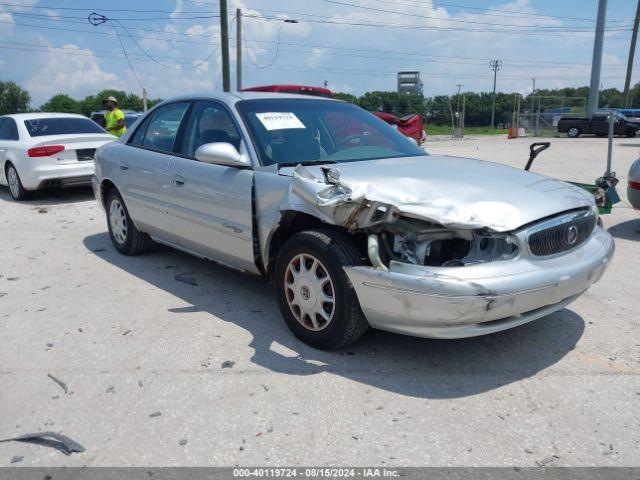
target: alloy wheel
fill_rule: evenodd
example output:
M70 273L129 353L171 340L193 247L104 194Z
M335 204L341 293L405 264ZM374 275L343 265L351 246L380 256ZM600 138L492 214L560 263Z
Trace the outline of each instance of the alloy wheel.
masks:
M297 255L290 260L286 269L284 286L287 303L293 315L302 326L311 331L319 331L325 329L333 318L335 307L335 291L333 283L327 269L318 258L307 253Z
M19 197L20 193L20 187L19 178L17 172L13 166L9 166L7 173L7 178L9 186L10 191L13 197L15 198Z
M124 244L126 240L128 231L128 226L126 213L122 204L118 199L114 199L110 204L109 213L109 218L112 234L118 243Z

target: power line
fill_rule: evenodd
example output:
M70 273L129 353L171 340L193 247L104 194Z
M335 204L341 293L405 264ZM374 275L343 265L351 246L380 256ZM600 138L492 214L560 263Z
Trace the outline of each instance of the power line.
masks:
M590 38L591 34L591 30L581 29L571 29L547 31L542 32L538 29L528 29L520 27L517 29L467 29L460 27L440 27L424 25L398 24L348 21L308 19L302 19L298 23L306 23L366 27L429 31L460 31L470 33L487 33L502 34L534 36L555 37L561 37ZM281 18L261 15L250 15L248 14L244 17L270 21L281 21ZM614 29L610 28L605 30L609 32L625 32L630 30L626 28ZM582 33L584 35L571 35L568 33ZM567 33L560 35L563 31Z
M402 5L427 7L425 6L442 7L448 7L458 9L488 12L481 15L499 16L508 18L535 17L554 19L590 22L596 23L594 18L573 17L545 14L539 14L527 12L489 8L477 7L466 5L455 4L436 2L421 2L417 0L372 0L380 3ZM509 14L507 15L500 15L495 12ZM627 21L625 20L611 20L612 22L619 21Z
M341 52L340 55L367 58L386 59L390 57L367 55L367 53L373 53L388 54L393 60L402 57L408 57L402 61L414 61L413 59L420 59L432 63L438 63L435 59L443 58L443 63L453 63L466 64L462 62L453 62L452 59L467 60L477 60L483 64L490 59L479 57L427 54L416 52L399 52L391 50L375 49L367 49L318 44L313 44L298 42L288 42L280 41L281 45L308 47L312 49L319 48ZM505 59L504 62L515 66L543 68L547 65L574 66L588 66L590 63L576 63L546 60L531 60ZM116 36L111 32L104 32L37 25L7 22L0 21L0 23L5 23L32 28L40 28L50 30L75 32L99 35ZM170 39L153 36L138 36L129 34L135 38L141 40L155 40L169 42L216 46L216 43L191 40ZM188 34L180 32L166 32L157 30L137 29L147 32L152 32L201 37L205 35L193 34ZM273 40L254 40L245 38L246 43L277 43ZM299 50L286 49L287 51L299 53L307 53ZM607 68L624 68L619 65L611 65ZM213 35L205 36L211 38L220 38ZM126 27L130 30L136 30L135 28ZM193 57L188 60L197 60ZM262 49L269 50L263 47Z
M491 33L521 35L554 36L551 32L580 33L591 34L591 29L572 27L556 27L552 26L534 27L525 27L515 24L495 24L483 22L477 22L458 20L449 20L463 23L512 27L516 29L507 29L503 28L495 29L483 28L443 27L420 25L365 22L340 21L327 16L309 15L314 18L306 18L298 21L301 22L330 25L341 25L367 27L405 29L416 29L440 31L462 31L474 33ZM134 18L114 18L114 20L127 21L172 20L187 20L219 18L219 15L200 15L187 17L156 17ZM13 15L24 16L28 18L46 18L46 20L72 23L73 19L81 19L84 17L72 16L62 16L52 17L47 14L38 14L18 12L9 12ZM247 14L246 17L270 21L282 21L283 17L251 14ZM627 27L618 27L614 28L607 28L606 31L612 32L621 31L619 32L630 31ZM585 37L582 35L565 35L560 36L570 36ZM390 14L399 12L385 11ZM541 33L540 28L546 29ZM292 12L279 12L283 14Z
M514 24L507 24L483 22L472 20L468 20L452 19L426 15L422 15L414 13L408 13L366 6L335 0L324 0L324 2L339 5L352 7L377 12L384 13L436 20L443 22L452 22L466 24L471 24L508 27L522 27L522 25ZM534 27L537 29L559 29L564 27L554 26L549 26L531 25L527 27Z
M301 67L298 65L281 65L265 68L268 69L285 69L289 72L310 73L314 72L325 73L331 73L335 75L362 75L380 77L396 76L398 71L362 70L358 70L338 68ZM449 72L451 73L429 74L423 74L422 78L435 79L451 80L460 79L477 79L479 75L470 73L463 73ZM110 58L118 60L123 60L122 55L83 54L85 53L69 51L48 51L53 54L90 56L101 58ZM550 80L563 79L576 79L585 78L585 75L561 75L540 75L536 77ZM43 52L43 48L17 47L16 46L6 47L2 46L0 41L0 50L19 51ZM529 79L528 75L503 75L501 78L505 79L516 80ZM608 76L602 78L608 80L619 80L619 77ZM49 49L59 49L62 47L49 47ZM256 67L249 66L251 69ZM140 61L149 61L144 59Z

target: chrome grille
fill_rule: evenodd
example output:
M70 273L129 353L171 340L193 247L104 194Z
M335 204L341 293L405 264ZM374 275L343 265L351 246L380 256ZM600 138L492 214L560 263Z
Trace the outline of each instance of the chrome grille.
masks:
M592 210L574 212L563 215L544 222L531 228L527 238L528 247L531 253L536 256L547 256L552 255L573 249L586 241L594 230L597 222L597 216Z

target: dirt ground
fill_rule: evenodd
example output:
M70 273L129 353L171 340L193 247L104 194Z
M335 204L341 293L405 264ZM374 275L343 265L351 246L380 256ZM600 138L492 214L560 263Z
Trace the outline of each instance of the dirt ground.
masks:
M235 465L526 466L640 465L640 297L640 215L621 202L603 222L616 239L616 255L604 278L567 309L527 325L487 337L454 341L427 340L371 331L357 344L341 352L319 352L294 339L281 319L273 293L265 282L157 245L146 255L130 258L118 254L110 244L103 212L87 190L41 191L32 201L16 203L1 186L0 190L0 439L38 431L59 431L83 445L87 451L66 456L51 447L12 442L0 443L0 467L22 457L14 466L231 466ZM535 162L532 170L562 179L591 182L604 171L607 139L551 139L552 147ZM486 137L427 142L430 153L475 157L523 168L531 140ZM615 139L614 163L624 196L628 166L640 153L640 139ZM174 280L177 272L195 279L196 286Z

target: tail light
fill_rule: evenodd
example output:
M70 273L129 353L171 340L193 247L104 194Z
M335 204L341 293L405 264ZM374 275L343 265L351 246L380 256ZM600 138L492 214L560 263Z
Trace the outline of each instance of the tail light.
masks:
M628 181L628 184L629 188L637 190L640 190L640 182L638 182Z
M65 147L61 145L49 145L45 146L35 147L28 150L28 157L43 157L50 156L65 150Z

